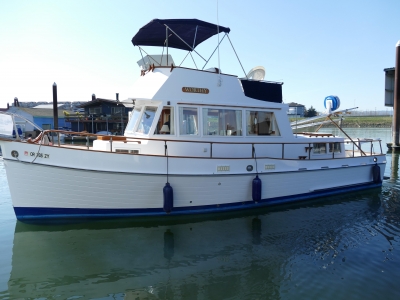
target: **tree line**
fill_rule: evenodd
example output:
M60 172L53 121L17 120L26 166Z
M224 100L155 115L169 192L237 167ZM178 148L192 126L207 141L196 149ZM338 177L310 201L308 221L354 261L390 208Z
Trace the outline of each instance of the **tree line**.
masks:
M308 109L305 108L304 111L304 117L312 117L317 116L317 112L313 106L312 106Z

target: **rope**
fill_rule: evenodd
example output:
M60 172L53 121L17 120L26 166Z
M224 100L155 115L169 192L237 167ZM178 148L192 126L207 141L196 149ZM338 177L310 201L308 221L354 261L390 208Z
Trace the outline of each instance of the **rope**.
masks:
M29 162L30 164L34 163L34 162L38 156L40 152L41 147L43 143L43 139L45 134L44 135L44 131L43 134L39 143L39 147L34 159L30 162ZM18 156L14 157L18 160L17 161L21 162L23 161L19 160Z
M168 154L167 145L165 140L165 153L167 160L167 184L169 181L169 167Z
M253 154L255 159L256 173L258 176L258 167L257 164L258 166L257 162L256 153L254 145L252 146Z
M41 147L43 143L44 135L45 137L45 133L44 131L42 132L43 134L39 143L39 147L34 159L32 160L34 161L30 162L31 164L35 161L38 156L38 155L40 152Z

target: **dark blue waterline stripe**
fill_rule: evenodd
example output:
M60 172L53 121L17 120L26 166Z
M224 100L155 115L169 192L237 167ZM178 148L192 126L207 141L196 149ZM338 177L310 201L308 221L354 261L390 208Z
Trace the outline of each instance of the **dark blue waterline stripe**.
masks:
M324 196L328 196L346 192L351 192L371 188L381 187L382 183L375 183L369 182L369 183L347 186L316 191L309 193L280 197L269 199L264 199L256 203L252 201L246 201L238 203L189 207L174 208L172 212L167 215L162 208L152 209L87 209L65 208L47 208L25 207L13 207L18 220L43 219L57 219L80 218L110 218L154 216L167 216L193 214L200 214L221 212L248 209L263 207L301 201Z

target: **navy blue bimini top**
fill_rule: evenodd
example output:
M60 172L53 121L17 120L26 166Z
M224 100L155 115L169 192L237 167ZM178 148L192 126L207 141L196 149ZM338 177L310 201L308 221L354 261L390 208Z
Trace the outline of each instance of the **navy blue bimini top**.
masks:
M221 32L229 33L230 29L229 28L202 21L197 19L154 19L141 28L136 35L132 39L133 46L166 46L166 29L168 26L168 47L191 51L198 45L212 36ZM184 44L183 39L188 45ZM180 37L179 39L176 35Z

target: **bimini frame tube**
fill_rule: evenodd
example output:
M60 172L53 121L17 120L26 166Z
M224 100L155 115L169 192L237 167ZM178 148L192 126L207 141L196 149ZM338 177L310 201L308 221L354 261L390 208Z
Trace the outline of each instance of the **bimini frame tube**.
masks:
M223 40L227 34L226 32L225 34L221 40L220 39L219 43L212 53L209 58L206 62L202 69L203 71L205 67L208 63L210 59L211 59L215 52L219 47Z
M186 45L192 50L190 51L193 51L201 57L205 62L207 60L203 58L193 47L188 44L178 35L174 32L171 28L164 24L166 27L167 28L173 33ZM168 37L167 35L167 39L168 41ZM167 50L168 52L168 48L167 46Z
M234 50L236 56L239 62L246 77L248 79L247 75L238 56L234 47L233 46L233 45L228 35L228 39L231 45L233 50Z

